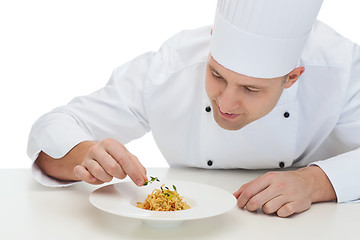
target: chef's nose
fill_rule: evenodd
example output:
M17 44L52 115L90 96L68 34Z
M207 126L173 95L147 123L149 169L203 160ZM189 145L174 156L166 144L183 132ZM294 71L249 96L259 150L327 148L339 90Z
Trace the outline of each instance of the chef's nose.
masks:
M241 108L241 96L239 96L239 94L236 90L236 89L229 87L225 87L219 96L218 99L218 104L222 112L226 112L235 113L239 111L239 108Z

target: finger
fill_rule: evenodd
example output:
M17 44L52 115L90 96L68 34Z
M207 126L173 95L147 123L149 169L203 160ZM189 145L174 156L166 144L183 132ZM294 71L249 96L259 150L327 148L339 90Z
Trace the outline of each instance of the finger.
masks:
M311 205L311 201L305 200L295 200L297 201L292 201L287 203L280 207L278 211L277 210L277 215L280 217L287 217L295 213L300 213L309 209Z
M269 186L269 182L266 181L262 178L258 178L253 181L249 183L241 193L238 199L237 204L240 208L244 208L250 199L260 192L262 191Z
M109 182L111 181L113 177L107 173L101 165L96 161L92 159L85 160L82 164L90 174L99 180L105 182Z
M296 213L296 202L289 202L280 207L278 211L277 210L277 215L280 217L287 217L295 213Z
M270 184L270 186L269 186L263 190L262 190L256 194L251 198L249 200L246 204L246 209L249 211L255 211L260 208L264 206L265 204L278 196L276 192L273 191ZM280 204L279 208L281 206Z
M104 148L93 148L88 151L90 152L89 157L90 157L98 162L103 169L111 176L121 179L123 179L127 176L117 161L110 155L108 153Z
M245 183L247 184L244 184L235 192L233 194L237 200L241 194L248 185L250 183Z
M102 184L103 182L97 179L88 172L84 166L78 165L74 168L74 172L77 177L81 180L90 184Z
M124 167L126 170L128 174L128 175L132 180L134 182L139 186L141 186L147 181L148 181L146 174L146 170L145 168L140 162L137 157L129 152L129 158L133 165L125 165Z
M122 144L118 143L114 144L112 144L107 146L107 151L120 165L123 170L132 180L136 185L141 186L142 186L147 179L146 174L146 170L136 157L129 152Z
M281 207L287 203L287 200L285 196L281 195L270 200L264 204L262 208L263 212L267 214L271 214L277 212Z
M130 156L130 157L138 167L142 173L142 174L144 178L143 180L148 181L147 175L147 171L145 167L144 167L136 156L129 152L128 152Z

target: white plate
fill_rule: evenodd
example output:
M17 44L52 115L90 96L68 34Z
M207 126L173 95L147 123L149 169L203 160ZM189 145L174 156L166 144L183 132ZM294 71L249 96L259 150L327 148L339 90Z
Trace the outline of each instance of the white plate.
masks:
M190 182L170 180L155 182L144 187L139 187L131 182L122 182L102 187L91 193L90 198L90 202L96 207L106 212L121 216L139 219L150 225L164 227L175 226L186 220L190 220L206 218L218 215L226 212L232 209L236 204L236 199L232 194L222 189L208 185ZM163 183L171 189L174 184L180 196L190 205L190 209L177 211L165 212L145 210L136 207L136 202L143 202L145 199L156 187L158 190Z

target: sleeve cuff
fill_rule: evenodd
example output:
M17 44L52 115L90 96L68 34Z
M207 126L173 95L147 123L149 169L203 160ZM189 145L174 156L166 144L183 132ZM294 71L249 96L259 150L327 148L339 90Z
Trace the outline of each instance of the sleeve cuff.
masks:
M73 123L74 120L62 114L57 114L55 113L44 117L44 120L40 123L34 125L31 133L29 137L27 154L31 159L33 163L32 166L32 173L35 180L45 186L58 187L68 186L77 182L75 181L65 181L53 178L43 173L39 167L34 163L41 151L45 152L48 155L56 159L60 158L67 154L72 148L81 142L90 140L93 141L95 140L81 128ZM51 124L47 123L51 122Z
M329 159L312 163L309 165L316 165L322 169L325 173L329 179L334 189L339 203L356 201L360 200L360 165L358 149L353 151L348 152Z
M41 184L48 187L65 187L70 186L78 182L80 181L65 181L57 179L54 178L49 176L42 172L40 168L34 163L32 165L32 174L35 180Z

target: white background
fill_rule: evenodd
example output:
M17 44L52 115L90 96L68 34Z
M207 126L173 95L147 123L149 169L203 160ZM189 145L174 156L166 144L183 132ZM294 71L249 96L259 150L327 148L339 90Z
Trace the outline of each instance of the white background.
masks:
M26 154L27 138L32 124L38 117L56 107L65 104L76 96L89 94L106 84L113 69L138 55L148 51L156 51L164 41L180 30L195 28L213 23L216 0L183 0L179 1L165 0L59 0L55 1L47 0L0 0L0 151L0 168L15 168L30 167L30 161ZM360 10L358 0L325 0L318 18L334 28L337 32L360 44ZM149 133L142 138L126 145L142 162L147 167L168 166L157 149Z

